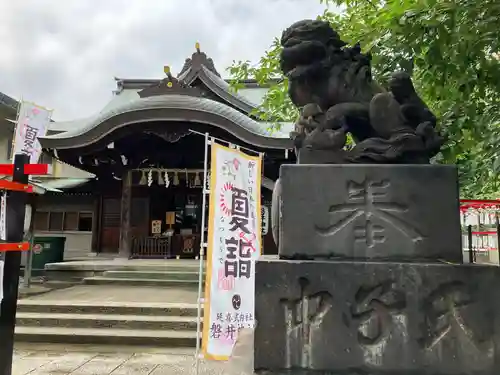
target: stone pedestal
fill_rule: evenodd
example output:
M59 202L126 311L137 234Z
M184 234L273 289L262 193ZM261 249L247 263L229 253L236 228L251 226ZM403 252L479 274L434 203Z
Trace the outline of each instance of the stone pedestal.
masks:
M500 285L500 268L492 266L462 265L462 255L456 168L452 166L410 165L282 165L273 220L278 219L279 259L260 258L256 266L256 298L255 371L262 374L417 375L492 375L500 372L500 301L497 290Z
M404 374L427 375L478 374L491 375L500 373L500 316L498 290L500 276L499 267L439 264L375 262L273 260L262 258L256 266L256 317L258 324L255 334L255 371L264 374L318 374L361 375Z
M283 165L280 172L281 191L279 233L279 254L281 258L294 259L341 258L403 260L444 260L452 262L462 262L457 171L455 166L405 165Z

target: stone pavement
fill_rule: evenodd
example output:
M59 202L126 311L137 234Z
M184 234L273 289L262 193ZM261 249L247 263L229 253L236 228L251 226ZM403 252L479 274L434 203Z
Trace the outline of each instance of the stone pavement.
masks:
M184 374L195 375L196 369L193 350L187 349L165 349L122 347L70 346L52 345L17 344L15 351L12 375L171 375ZM240 335L240 339L234 348L231 360L227 362L221 362L200 360L199 369L199 375L218 375L222 374L241 375L251 375L253 366L252 359L253 336L251 331L244 330Z
M189 367L194 362L192 354L164 354L147 352L129 352L125 351L115 352L100 352L74 349L68 352L64 347L53 347L48 350L42 350L16 349L14 359L12 375L88 375L93 374L106 375L110 374L117 375L134 374L141 375L152 374L156 375L163 374L189 373Z

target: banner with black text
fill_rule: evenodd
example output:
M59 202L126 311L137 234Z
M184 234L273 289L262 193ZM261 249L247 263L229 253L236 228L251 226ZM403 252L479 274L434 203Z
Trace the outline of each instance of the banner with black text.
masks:
M261 254L261 169L262 161L260 156L250 156L238 150L218 145L212 142L211 149L210 195L208 233L207 269L205 288L204 323L203 330L203 351L206 358L217 360L227 360L231 354L239 329L254 327L255 293L255 262Z

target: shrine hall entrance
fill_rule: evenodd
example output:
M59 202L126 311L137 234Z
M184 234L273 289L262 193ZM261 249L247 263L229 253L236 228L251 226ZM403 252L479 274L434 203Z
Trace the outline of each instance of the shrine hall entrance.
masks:
M168 169L149 168L131 171L130 236L130 258L168 259L173 258L198 258L199 252L201 235L202 195L202 188L203 170L193 169ZM118 253L120 242L120 233L123 229L120 224L121 198L103 198L101 245L101 252Z
M202 188L203 170L185 170L147 170L137 171L140 180L138 185L132 186L132 200L141 198L148 202L148 208L147 219L141 221L149 223L148 227L141 225L133 225L142 211L143 219L146 213L144 207L131 206L131 258L198 258L200 249L202 205ZM144 181L157 180L150 187Z
M198 258L202 231L207 232L208 222L205 228L201 228L204 152L204 137L188 131L160 136L152 132L131 132L115 139L112 149L107 149L108 153L116 153L118 149L121 155L114 156L114 162L98 165L98 171L101 199L99 214L97 249L103 253L114 253L123 258L169 259L176 258ZM272 158L264 157L263 172L269 175L268 179L274 181L278 172L278 166ZM261 199L263 210L269 212L272 192L269 188L261 187ZM268 248L271 254L276 253L271 231L266 228L263 232L263 247ZM231 138L226 132L210 129L215 138ZM119 169L119 162L124 160L128 162ZM230 139L236 143L242 142L234 137ZM208 219L208 201L205 208Z

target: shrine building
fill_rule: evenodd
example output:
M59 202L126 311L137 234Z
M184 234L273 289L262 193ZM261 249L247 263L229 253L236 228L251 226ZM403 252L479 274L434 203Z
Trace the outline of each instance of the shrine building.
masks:
M269 216L272 191L281 163L294 163L293 145L288 135L293 124L286 123L278 130L270 130L273 124L260 121L254 114L267 89L250 80L243 82L244 87L236 93L216 69L212 60L198 48L188 60L175 78L167 67L165 79L116 79L117 87L110 102L97 114L85 119L52 123L47 136L39 139L45 152L57 160L96 176L89 182L61 193L45 193L37 206L34 225L37 232L50 231L52 226L68 237L82 230L90 235L79 245L94 253L106 253L128 258L159 258L196 257L199 252L201 231L208 228L201 228L203 170L205 133L219 140L264 154L261 196L264 220L263 227L263 253L278 253L272 238Z

